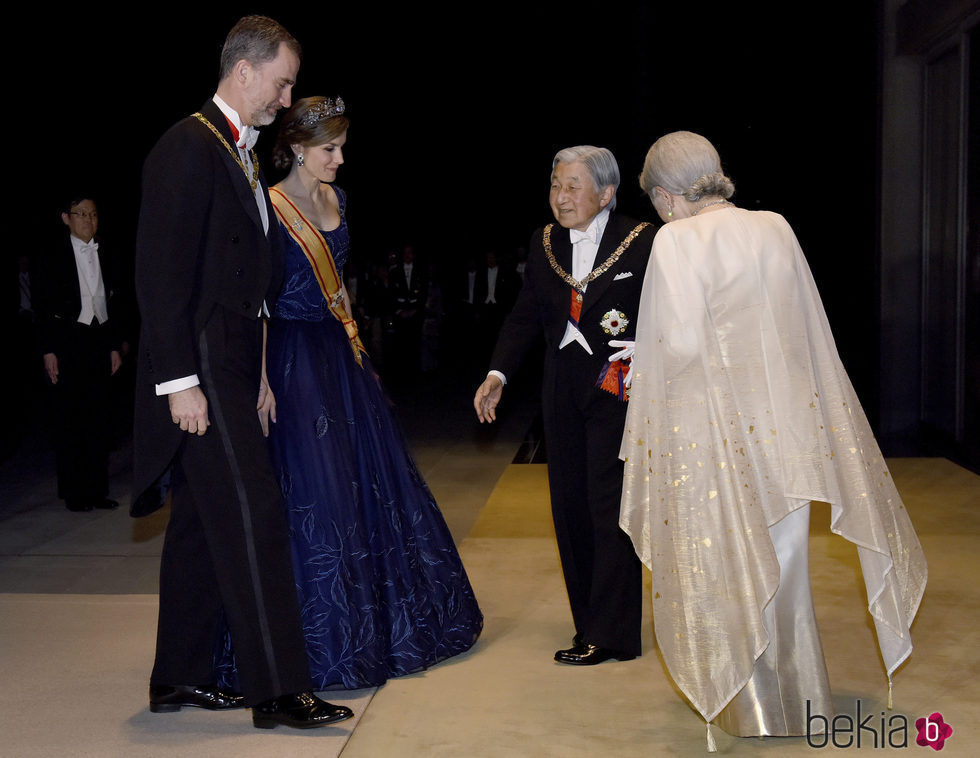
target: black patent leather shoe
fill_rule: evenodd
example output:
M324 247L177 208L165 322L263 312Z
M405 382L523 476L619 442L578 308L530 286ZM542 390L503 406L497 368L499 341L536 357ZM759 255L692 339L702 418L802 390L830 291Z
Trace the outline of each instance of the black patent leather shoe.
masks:
M196 707L212 710L225 710L245 707L242 695L237 693L220 691L215 685L192 686L182 685L150 685L149 698L151 712L158 713L179 711L183 707Z
M633 660L636 656L632 654L601 647L582 642L566 650L557 651L554 657L555 661L566 664L583 666L594 665L613 659L623 661Z
M325 702L308 691L298 694L281 696L262 703L252 708L253 724L256 728L271 729L280 724L295 728L314 728L346 720L353 716L351 709Z
M91 502L78 499L70 499L65 501L66 508L70 511L75 512L85 512L93 510L93 506Z
M120 504L116 501L108 498L103 498L93 501L93 505L95 509L106 510L112 510L118 508Z

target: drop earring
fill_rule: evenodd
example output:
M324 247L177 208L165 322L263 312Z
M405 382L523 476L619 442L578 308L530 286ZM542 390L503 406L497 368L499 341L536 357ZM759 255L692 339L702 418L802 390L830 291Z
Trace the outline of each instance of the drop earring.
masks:
M297 163L300 167L304 166L305 161L304 156L303 154L298 154L296 159Z

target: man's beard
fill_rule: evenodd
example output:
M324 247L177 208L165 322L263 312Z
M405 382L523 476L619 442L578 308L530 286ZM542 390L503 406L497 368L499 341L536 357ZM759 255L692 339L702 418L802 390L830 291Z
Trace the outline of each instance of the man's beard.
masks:
M251 122L253 126L257 127L266 126L272 123L275 119L278 109L277 108L270 112L269 108L262 108L252 112Z

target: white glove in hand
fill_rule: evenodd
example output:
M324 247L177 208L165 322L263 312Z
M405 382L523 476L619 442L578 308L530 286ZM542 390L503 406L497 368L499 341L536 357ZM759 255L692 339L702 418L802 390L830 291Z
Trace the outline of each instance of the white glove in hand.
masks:
M608 357L611 364L617 360L628 360L632 359L634 353L635 341L629 340L610 340L607 344L611 347L618 347L622 349Z
M611 347L617 347L621 349L610 356L608 360L612 363L618 360L626 361L630 361L630 367L624 379L624 385L627 389L630 388L633 375L632 357L634 355L635 341L629 340L610 340L607 344Z

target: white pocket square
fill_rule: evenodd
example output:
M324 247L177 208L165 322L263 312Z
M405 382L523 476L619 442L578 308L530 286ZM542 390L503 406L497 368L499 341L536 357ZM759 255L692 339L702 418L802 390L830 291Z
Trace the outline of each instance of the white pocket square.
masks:
M619 280L628 278L633 276L633 274L630 270L626 272L622 272L618 274L614 277L614 282Z

